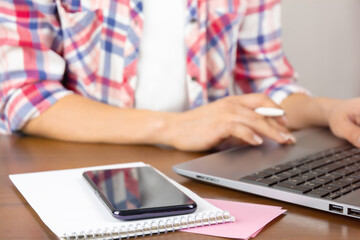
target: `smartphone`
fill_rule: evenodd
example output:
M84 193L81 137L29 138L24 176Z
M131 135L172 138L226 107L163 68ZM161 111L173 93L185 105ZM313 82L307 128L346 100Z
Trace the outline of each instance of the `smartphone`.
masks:
M84 172L83 176L90 185L101 200L111 212L114 217L123 220L130 220L150 218L160 217L192 213L196 210L197 206L195 202L153 168L149 166L143 166L141 167L111 169L88 171Z

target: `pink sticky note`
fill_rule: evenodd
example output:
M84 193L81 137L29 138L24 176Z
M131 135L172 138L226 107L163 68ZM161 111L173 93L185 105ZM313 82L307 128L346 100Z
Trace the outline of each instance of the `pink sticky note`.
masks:
M263 228L260 229L254 233L249 237L253 238L257 236L255 235L258 235Z
M209 199L205 199L217 207L223 210L228 210L232 216L236 219L234 223L230 223L214 225L210 226L187 229L181 230L187 232L196 233L214 236L230 238L241 239L248 239L257 235L263 227L275 218L287 211L280 207L247 203L228 201Z

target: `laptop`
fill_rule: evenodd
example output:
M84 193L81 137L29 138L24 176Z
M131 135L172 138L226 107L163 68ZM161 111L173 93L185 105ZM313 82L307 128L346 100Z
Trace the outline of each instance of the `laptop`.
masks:
M327 128L313 128L295 132L294 135L297 139L297 143L293 145L282 145L270 140L265 140L263 145L256 147L248 146L238 147L215 153L175 165L172 169L180 175L217 185L283 201L342 215L360 219L360 149L354 147L345 141L337 138Z

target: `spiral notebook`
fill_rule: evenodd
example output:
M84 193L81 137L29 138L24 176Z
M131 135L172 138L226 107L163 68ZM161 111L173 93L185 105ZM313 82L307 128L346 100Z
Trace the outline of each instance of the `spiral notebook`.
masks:
M122 221L114 218L89 187L83 178L82 173L89 170L112 168L124 168L142 166L147 166L141 162L121 164L75 169L30 173L9 175L10 179L19 191L42 220L59 239L115 239L149 235L190 228L234 221L234 219L229 213L214 206L191 191L177 183L171 179L167 178L181 190L196 202L198 207L195 213L176 216L133 221Z

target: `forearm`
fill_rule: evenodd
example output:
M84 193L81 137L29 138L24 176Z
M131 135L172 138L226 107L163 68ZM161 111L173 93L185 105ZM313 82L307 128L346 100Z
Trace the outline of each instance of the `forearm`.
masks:
M38 117L30 121L22 130L28 134L42 136L60 140L84 142L124 143L131 144L145 143L146 144L163 144L166 140L166 132L168 129L168 120L175 114L132 109L126 109L115 107L98 102L76 95L70 95L61 99L55 104Z
M333 99L322 97L313 98L303 94L292 94L281 103L281 107L283 107L285 111L288 122L288 127L291 129L299 129L307 127L318 126L328 126L328 116L332 106L337 102L342 100Z
M25 133L68 141L131 144L161 144L171 146L181 150L192 151L201 151L208 150L226 140L230 138L235 138L254 145L262 144L262 136L268 137L282 144L292 143L292 137L282 123L270 118L265 118L255 113L252 109L261 106L277 107L277 105L263 94L247 94L249 95L228 97L189 111L181 113L170 113L131 109L124 109L107 105L76 95L70 95L62 98L39 116L32 120L22 129Z

